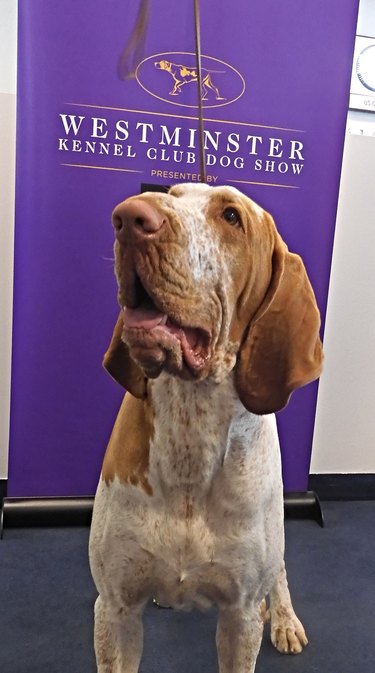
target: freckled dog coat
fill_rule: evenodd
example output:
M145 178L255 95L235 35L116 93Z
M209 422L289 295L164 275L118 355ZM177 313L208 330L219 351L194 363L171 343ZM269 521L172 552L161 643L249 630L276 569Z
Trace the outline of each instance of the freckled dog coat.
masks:
M274 413L286 405L292 390L315 379L321 371L322 353L319 337L319 312L301 259L287 250L269 214L234 188L199 185L174 186L168 194L148 193L125 200L114 210L115 266L121 311L104 363L110 373L127 391L109 442L96 495L90 541L90 564L99 595L95 608L95 648L99 673L137 673L142 652L142 610L151 598L178 609L206 608L214 604L218 607L217 646L220 673L252 673L262 638L265 596L270 595L271 640L280 651L299 653L307 641L302 625L294 613L288 589L284 563L283 500L279 444Z

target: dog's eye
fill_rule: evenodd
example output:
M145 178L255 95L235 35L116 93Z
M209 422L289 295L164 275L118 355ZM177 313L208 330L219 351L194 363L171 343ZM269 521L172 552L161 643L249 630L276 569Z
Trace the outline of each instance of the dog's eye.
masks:
M240 218L239 214L235 208L231 207L227 207L223 212L223 216L224 220L233 226L240 224Z

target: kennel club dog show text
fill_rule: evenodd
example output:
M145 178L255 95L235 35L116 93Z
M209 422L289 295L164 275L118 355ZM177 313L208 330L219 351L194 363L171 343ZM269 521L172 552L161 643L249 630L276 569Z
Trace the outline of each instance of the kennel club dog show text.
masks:
M113 161L110 166L102 164L104 168L136 170L142 172L145 166L144 161L149 162L150 176L164 177L165 168L176 164L187 180L196 180L198 176L194 169L199 165L199 154L197 150L199 143L198 130L191 125L185 126L156 123L151 120L152 114L146 120L121 118L113 120L105 117L60 113L60 134L57 139L58 151L71 156L78 155L102 157L111 157ZM246 176L256 173L287 175L297 179L303 170L305 161L304 144L300 138L291 137L287 130L274 128L272 135L255 129L250 125L241 125L241 131L215 129L211 127L204 130L204 145L207 168L211 170L219 167L233 170L232 176L246 180ZM216 182L217 176L210 175L210 181ZM85 168L85 162L80 161L78 165ZM244 172L238 176L239 170Z

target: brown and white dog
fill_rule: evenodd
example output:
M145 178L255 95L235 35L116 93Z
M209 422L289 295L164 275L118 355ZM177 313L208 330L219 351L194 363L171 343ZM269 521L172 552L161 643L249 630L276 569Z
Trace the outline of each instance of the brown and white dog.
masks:
M142 610L150 598L178 609L218 607L217 644L220 673L253 673L261 641L266 595L270 597L271 641L280 652L299 653L307 643L304 629L294 612L288 589L284 563L283 498L279 446L274 412L286 405L292 391L320 376L322 357L319 311L301 259L288 251L269 214L234 188L192 184L174 186L168 194L148 193L127 199L112 214L115 231L115 267L121 311L104 364L113 377L128 390L110 438L95 501L90 543L91 570L99 593L95 608L95 647L99 673L137 673L142 652Z

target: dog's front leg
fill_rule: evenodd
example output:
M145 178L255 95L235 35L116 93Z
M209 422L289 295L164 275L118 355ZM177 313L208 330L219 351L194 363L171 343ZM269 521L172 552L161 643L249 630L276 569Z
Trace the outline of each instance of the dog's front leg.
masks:
M216 636L216 642L218 654L219 668L220 673L253 673L261 643L263 631L263 621L260 613L259 605L252 604L244 608L232 608L220 609L219 613Z
M143 646L142 608L132 609L126 612L122 610L115 615L112 610L107 610L103 601L99 595L95 605L95 630L94 634L96 658L98 673L138 673Z
M304 628L294 611L289 591L285 567L284 562L282 568L272 589L269 594L270 598L271 638L273 645L282 653L299 654L308 643Z
M181 91L181 86L182 82L175 77L173 79L174 81L174 85L172 90L170 93L170 95L178 95Z

